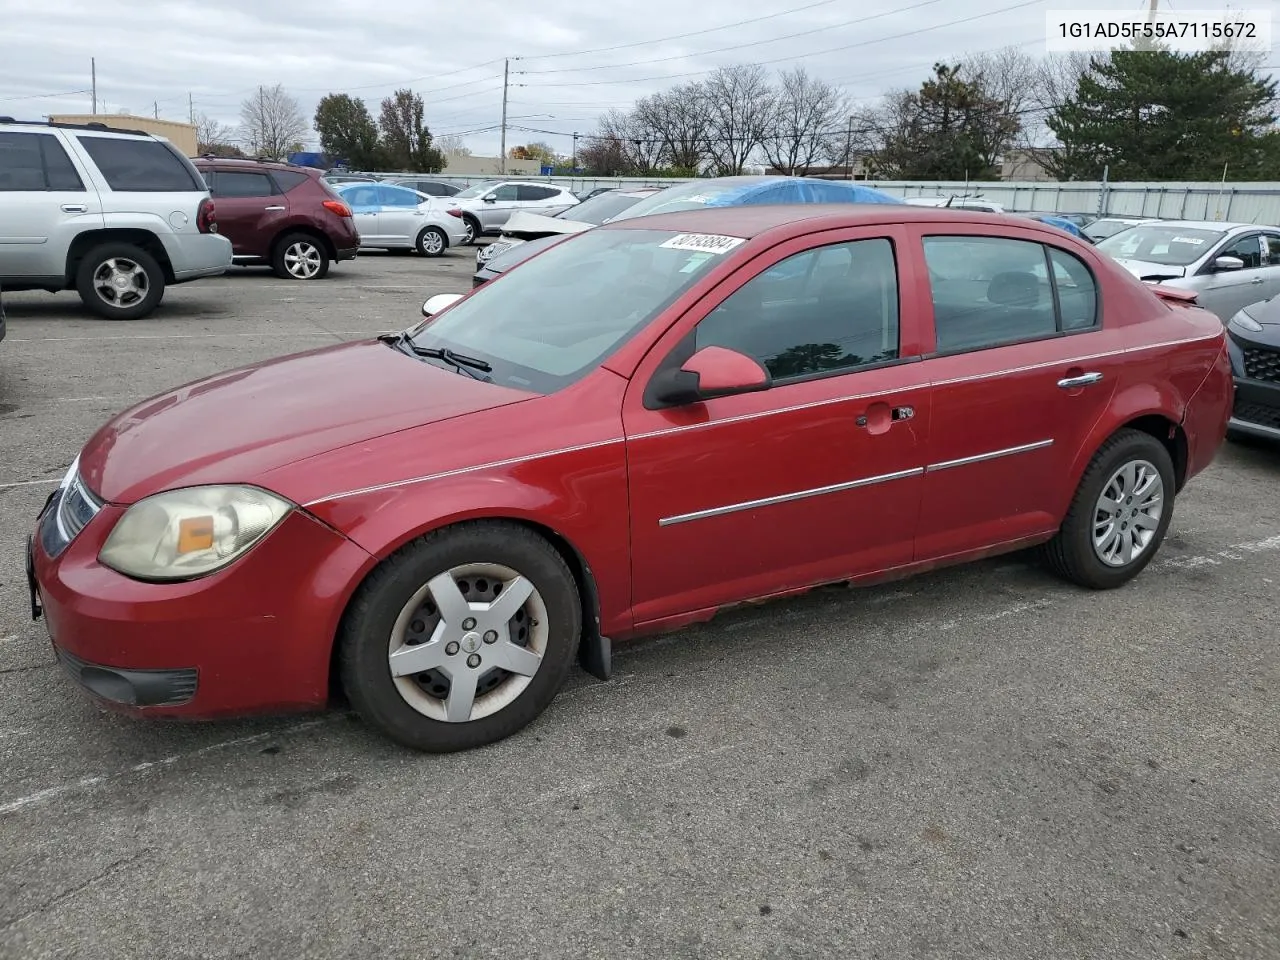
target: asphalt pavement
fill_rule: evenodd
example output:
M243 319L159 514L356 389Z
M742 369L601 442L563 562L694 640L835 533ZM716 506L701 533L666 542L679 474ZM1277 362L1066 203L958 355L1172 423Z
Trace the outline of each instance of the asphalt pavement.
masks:
M54 663L44 625L29 620L22 543L43 500L91 432L116 411L173 385L261 359L412 324L426 295L467 290L473 253L464 249L432 262L415 256L365 255L318 283L288 283L256 270L170 289L157 314L128 324L91 319L73 294L7 294L9 337L0 343L0 958L34 958L686 958L1280 958L1280 635L1276 601L1280 570L1280 448L1231 443L1178 501L1170 535L1155 563L1127 589L1099 595L1067 587L1015 555L864 591L838 587L726 615L708 625L618 648L612 682L577 675L541 719L518 736L484 750L443 757L411 754L389 744L345 712L203 724L130 720L98 709Z

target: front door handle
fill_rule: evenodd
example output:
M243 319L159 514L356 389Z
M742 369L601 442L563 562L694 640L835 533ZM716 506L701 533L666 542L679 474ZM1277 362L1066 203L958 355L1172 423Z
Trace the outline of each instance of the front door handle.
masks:
M1100 382L1103 378L1103 374L1096 372L1091 372L1075 376L1069 377L1059 380L1057 386L1063 389L1073 389L1094 384Z
M269 206L265 206L264 210L269 211L282 211L286 209L286 206L276 205Z
M85 213L89 210L86 204L69 203L61 205L61 210L68 213Z

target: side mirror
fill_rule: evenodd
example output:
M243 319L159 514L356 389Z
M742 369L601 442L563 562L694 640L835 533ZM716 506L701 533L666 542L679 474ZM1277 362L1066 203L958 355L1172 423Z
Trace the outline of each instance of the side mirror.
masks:
M497 199L496 194L490 194L483 197L483 202L488 203L494 203Z
M1214 260L1214 266L1215 270L1226 271L1242 270L1245 266L1244 261L1240 258L1232 256L1220 256Z
M770 388L772 381L768 372L754 359L737 351L718 346L709 346L695 352L681 368L664 371L654 385L653 398L663 406L679 406L721 397L762 391Z
M422 315L425 317L430 317L442 311L464 297L464 294L440 294L427 299L422 306Z

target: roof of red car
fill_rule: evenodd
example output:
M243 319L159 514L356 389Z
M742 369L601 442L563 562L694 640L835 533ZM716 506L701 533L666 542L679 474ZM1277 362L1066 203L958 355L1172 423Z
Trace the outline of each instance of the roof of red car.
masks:
M764 204L702 208L614 221L602 226L607 229L647 229L716 234L750 239L779 227L796 224L796 232L890 223L929 222L961 222L1007 228L1011 226L1039 228L1056 236L1063 231L1032 221L1012 218L1008 215L994 214L959 209L890 204L801 204L773 205Z

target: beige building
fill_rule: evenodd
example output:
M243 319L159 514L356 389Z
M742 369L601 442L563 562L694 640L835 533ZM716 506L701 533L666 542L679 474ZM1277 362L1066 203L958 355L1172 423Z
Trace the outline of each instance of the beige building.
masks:
M476 156L467 154L446 153L443 175L468 176L503 176L501 158ZM507 159L505 174L515 176L538 176L541 172L541 162L536 160Z
M134 130L140 130L166 138L190 158L198 155L197 127L193 124L124 114L89 114L87 115L61 115L51 116L50 121L77 124L101 123L113 127Z

